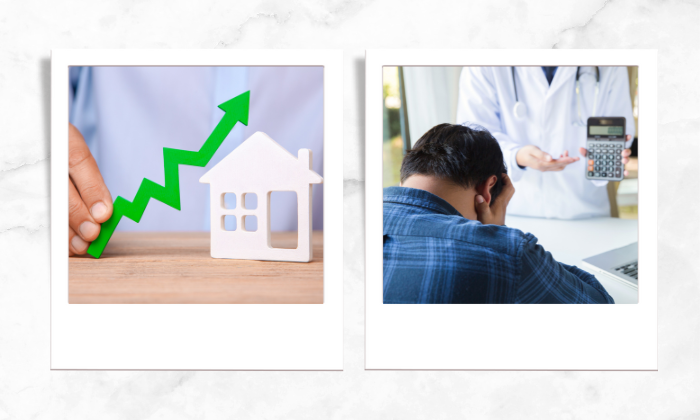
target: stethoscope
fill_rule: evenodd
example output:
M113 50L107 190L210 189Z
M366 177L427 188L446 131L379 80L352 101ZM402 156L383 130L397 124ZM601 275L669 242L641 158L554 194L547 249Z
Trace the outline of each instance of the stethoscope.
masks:
M513 113L517 119L524 119L527 115L527 108L525 104L519 101L515 77L515 67L511 67L512 73L512 78L516 102L513 108ZM581 67L579 65L576 72L575 83L576 101L577 107L578 121L574 121L573 124L579 126L586 126L587 124L583 120L581 113L580 84L579 80ZM593 106L593 108L591 116L595 116L597 108L597 100L600 82L600 71L598 66L595 66L596 72L596 82Z

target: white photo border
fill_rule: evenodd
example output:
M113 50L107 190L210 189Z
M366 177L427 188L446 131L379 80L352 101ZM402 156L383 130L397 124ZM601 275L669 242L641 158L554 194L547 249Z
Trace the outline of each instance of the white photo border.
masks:
M365 352L367 369L494 370L657 370L657 50L367 50L366 55L366 289ZM382 68L386 66L514 66L529 66L565 65L638 66L638 80L641 87L639 106L639 130L644 138L639 144L640 161L639 184L639 259L645 262L639 276L644 285L639 291L639 304L621 305L383 305L382 176Z
M343 364L343 90L343 56L341 50L52 50L51 66L51 338L50 369L179 370L343 370ZM324 66L324 304L68 304L68 199L66 179L68 163L69 66Z

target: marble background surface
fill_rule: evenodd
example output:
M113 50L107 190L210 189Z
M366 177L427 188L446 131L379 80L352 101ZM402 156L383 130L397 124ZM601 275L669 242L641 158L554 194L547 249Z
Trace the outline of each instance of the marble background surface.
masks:
M275 0L240 2L216 1L149 0L145 1L0 2L0 419L169 419L250 417L257 418L452 418L471 415L476 418L569 419L700 419L699 214L698 210L700 138L700 85L698 52L700 9L698 0L493 1L417 0ZM49 96L50 48L343 48L345 59L345 190L345 372L155 372L49 371ZM364 371L364 280L363 276L364 164L364 48L651 48L659 50L659 289L659 372L402 372Z

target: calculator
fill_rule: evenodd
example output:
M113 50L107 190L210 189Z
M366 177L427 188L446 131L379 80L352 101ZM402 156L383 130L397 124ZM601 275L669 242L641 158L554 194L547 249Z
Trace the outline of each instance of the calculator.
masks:
M586 178L595 180L622 181L624 174L624 167L621 154L625 147L625 142L626 138L625 133L626 121L624 117L592 117L588 119L586 149L587 149Z

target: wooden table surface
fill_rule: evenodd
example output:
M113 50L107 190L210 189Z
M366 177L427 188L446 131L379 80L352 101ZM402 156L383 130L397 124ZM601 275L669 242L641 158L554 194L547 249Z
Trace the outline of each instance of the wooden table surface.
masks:
M303 263L218 259L210 258L210 234L206 232L151 233L131 232L115 232L100 260L87 256L69 257L69 302L81 304L90 303L164 303L323 303L323 231L315 231L313 235L314 261ZM274 247L294 248L296 232L274 232L272 238Z

